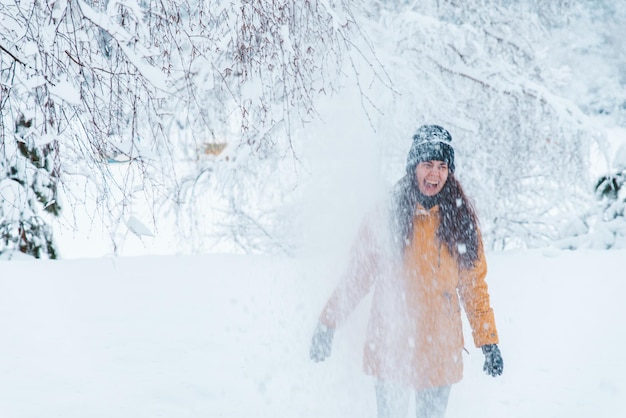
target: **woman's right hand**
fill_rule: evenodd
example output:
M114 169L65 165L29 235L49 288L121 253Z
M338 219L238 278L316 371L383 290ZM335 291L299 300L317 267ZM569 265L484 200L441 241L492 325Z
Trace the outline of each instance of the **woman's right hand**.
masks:
M327 326L319 322L313 335L310 350L310 357L313 361L318 362L323 361L330 356L334 333L334 329Z

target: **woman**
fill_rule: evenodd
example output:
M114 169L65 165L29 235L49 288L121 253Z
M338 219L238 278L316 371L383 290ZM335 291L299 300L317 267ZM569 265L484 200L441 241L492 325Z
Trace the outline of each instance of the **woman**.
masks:
M477 217L473 208L454 175L454 151L450 133L438 125L424 125L417 130L407 159L406 174L394 188L389 205L378 208L363 223L353 249L349 268L323 310L313 338L310 355L314 361L322 361L329 356L334 332L367 293L374 288L371 312L364 352L364 371L376 378L378 417L407 417L410 392L415 391L417 418L443 417L452 385L462 379L462 352L464 348L461 315L461 302L470 323L475 346L482 348L485 357L484 370L493 377L502 374L503 364L498 345L498 336L485 280L487 270Z

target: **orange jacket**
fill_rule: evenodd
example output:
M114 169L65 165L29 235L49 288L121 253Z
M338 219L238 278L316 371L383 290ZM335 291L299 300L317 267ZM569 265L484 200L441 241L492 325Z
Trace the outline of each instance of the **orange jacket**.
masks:
M436 236L439 221L438 206L433 207L429 212L418 205L414 222L414 236L403 257L398 256L386 222L379 212L363 224L353 248L349 269L323 310L319 321L335 329L352 311L373 286L374 292L364 352L364 371L383 380L394 381L416 389L449 385L462 379L462 351L464 346L460 308L461 300L472 329L475 346L499 343L485 279L487 268L481 242L479 250L479 258L471 270L460 270L456 261Z

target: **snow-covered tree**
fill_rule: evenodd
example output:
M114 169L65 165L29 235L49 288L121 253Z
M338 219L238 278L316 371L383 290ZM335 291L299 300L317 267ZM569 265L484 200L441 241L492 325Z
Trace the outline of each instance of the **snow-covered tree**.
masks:
M385 151L383 173L392 182L401 171L412 131L421 123L440 123L452 131L460 162L458 173L477 202L487 243L492 248L539 245L562 237L562 224L581 217L594 198L587 168L590 143L603 141L603 124L597 117L608 117L623 125L626 57L620 35L626 13L621 3L605 1L473 0L364 0L360 2L316 0L156 1L60 0L53 2L13 1L0 4L0 133L4 143L18 142L15 129L22 117L30 123L28 144L56 144L57 182L67 194L65 211L82 202L97 202L101 215L108 218L112 239L117 240L121 220L137 226L137 212L146 207L158 208L155 218L174 214L191 249L208 250L207 231L236 250L289 252L296 243L297 186L307 174L300 162L303 138L315 138L301 133L317 116L317 99L354 88L361 99L361 108ZM6 172L13 163L5 158L0 163ZM590 70L577 63L598 63Z
M92 199L101 203L103 213L113 224L132 214L133 190L141 189L144 198L160 200L177 194L178 178L174 168L181 158L202 163L181 174L181 179L213 172L214 161L199 160L205 150L228 146L229 173L255 170L250 162L272 160L293 152L291 128L315 117L315 96L332 93L345 54L352 53L348 33L353 29L351 11L345 2L277 0L199 1L165 1L61 0L53 2L21 1L3 2L0 6L0 80L1 84L0 117L3 141L13 140L13 129L21 115L31 122L30 134L33 141L51 137L58 145L61 176L68 185L86 178L94 185ZM241 213L242 195L234 195L241 187L226 188L225 198L234 203L233 213Z
M0 148L4 163L4 169L0 176L0 254L10 254L16 251L39 258L57 258L57 251L49 224L49 216L59 216L61 203L57 200L59 176L58 144L55 140L47 143L36 143L31 136L32 120L18 119L13 138L5 138Z
M559 247L571 249L588 248L597 249L626 248L626 145L622 145L617 151L612 163L611 170L598 178L594 187L597 203L589 208L585 214L579 219L570 221L564 228L564 238L556 243Z
M389 172L399 176L412 131L421 123L440 123L453 133L459 160L459 175L475 198L483 223L486 241L491 248L544 245L560 237L560 225L569 218L580 217L593 201L588 165L590 144L603 141L603 127L575 100L576 96L559 84L571 79L571 72L566 68L555 67L551 57L567 36L587 38L589 33L570 33L584 4L568 1L551 2L525 1L466 1L441 0L416 2L371 1L371 10L377 10L370 23L377 51L385 51L381 59L394 83L396 94L389 94L384 114L376 126L387 142Z

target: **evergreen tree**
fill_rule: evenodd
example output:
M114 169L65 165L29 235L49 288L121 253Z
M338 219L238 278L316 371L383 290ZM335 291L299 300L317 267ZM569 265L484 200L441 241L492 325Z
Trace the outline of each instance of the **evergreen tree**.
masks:
M0 207L0 254L16 251L39 258L57 259L57 251L49 222L50 216L59 216L61 208L57 199L60 172L58 164L58 144L55 140L36 146L31 129L33 120L25 120L21 114L16 124L14 137L3 142L2 148L4 159L0 164L3 169L0 181L0 192L2 196L2 203Z

